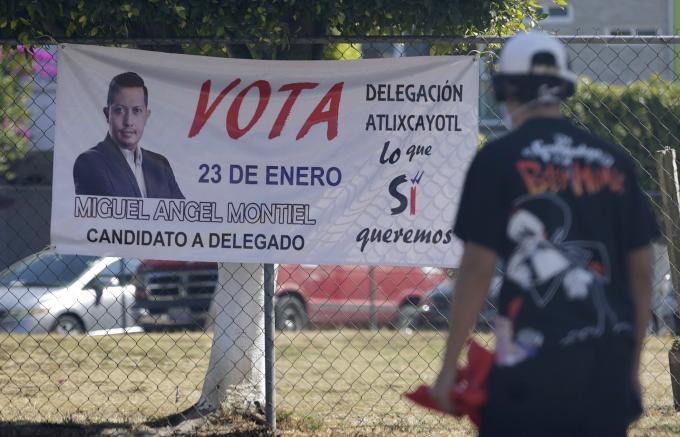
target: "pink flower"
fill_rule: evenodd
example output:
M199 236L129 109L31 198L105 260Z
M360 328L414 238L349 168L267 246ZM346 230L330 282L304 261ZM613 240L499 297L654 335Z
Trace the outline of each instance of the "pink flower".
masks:
M38 48L27 48L23 45L17 45L17 52L22 53L29 52L33 59L33 72L43 78L56 77L57 73L57 65L56 60L53 54L46 50Z
M33 72L44 78L51 77L56 77L57 73L57 65L56 60L53 54L46 50L42 49L34 49L32 52L32 56L34 61L33 66Z
M18 134L28 139L32 138L31 137L31 133L29 129L21 127L17 127L17 134Z

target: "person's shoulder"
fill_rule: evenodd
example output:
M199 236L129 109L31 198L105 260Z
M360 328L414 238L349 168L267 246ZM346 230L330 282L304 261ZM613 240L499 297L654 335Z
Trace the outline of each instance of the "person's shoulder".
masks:
M143 160L150 160L148 161L158 164L169 165L168 159L163 155L159 153L154 152L144 148L141 148Z
M480 164L497 166L508 162L513 152L513 148L511 146L516 143L516 139L517 135L516 131L511 131L501 137L486 141L477 152L474 159L479 166Z
M101 141L96 145L86 150L79 155L76 160L76 163L81 162L91 162L103 158L106 153L106 146L105 141Z
M478 153L484 152L486 154L496 154L501 153L508 148L503 146L513 143L512 138L517 133L513 132L509 132L502 136L501 137L486 141L480 149Z
M620 166L630 169L634 168L633 160L624 150L621 146L618 146L604 139L581 127L572 124L572 128L577 132L580 140L589 147L593 147L601 150L609 154L614 158L614 162Z

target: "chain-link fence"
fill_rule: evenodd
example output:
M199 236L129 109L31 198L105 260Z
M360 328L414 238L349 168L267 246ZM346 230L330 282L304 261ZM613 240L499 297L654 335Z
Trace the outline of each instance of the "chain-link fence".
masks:
M262 267L61 255L43 249L49 244L51 161L56 118L55 101L58 62L55 45L34 45L30 49L8 43L1 53L0 168L0 269L0 326L0 421L16 427L20 422L85 423L131 425L171 417L178 412L192 413L236 397L259 408L264 377L263 301L247 293L220 293L239 287L250 290L262 288L266 277ZM279 264L275 300L276 410L280 428L293 434L340 433L469 433L471 426L421 411L401 398L401 394L434 379L441 362L455 274L436 267L418 268ZM563 37L569 45L573 68L582 78L576 96L565 105L565 113L581 125L625 149L633 157L660 219L676 216L677 200L663 198L657 167L658 150L680 145L680 85L676 80L680 65L675 37ZM680 423L674 414L668 356L679 321L668 252L677 249L676 221L669 220L666 237L655 248L656 259L652 322L643 355L642 380L647 413L635 428L641 434L680 431ZM327 59L352 59L459 53L481 55L480 135L490 139L506 131L490 91L490 72L500 38L393 38L319 39L292 41L291 45L312 45ZM101 41L98 43L151 49L227 56L224 42L205 40L129 41ZM498 286L496 278L474 333L489 345ZM229 338L227 342L213 341L214 332ZM222 425L233 422L234 415L221 418ZM246 385L245 390L223 385ZM247 428L246 420L233 426Z

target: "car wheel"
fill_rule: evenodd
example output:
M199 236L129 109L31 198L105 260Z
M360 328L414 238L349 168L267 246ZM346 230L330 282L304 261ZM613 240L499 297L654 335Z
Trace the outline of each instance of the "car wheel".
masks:
M58 317L50 331L50 332L63 335L83 334L85 331L81 320L77 317L69 314L65 314Z
M284 331L300 331L307 325L307 315L304 307L300 300L291 296L284 296L277 300L275 311L275 325L276 329Z
M391 328L399 330L404 329L413 329L416 327L418 315L418 308L415 304L408 302L410 303L405 303L400 306L391 324Z

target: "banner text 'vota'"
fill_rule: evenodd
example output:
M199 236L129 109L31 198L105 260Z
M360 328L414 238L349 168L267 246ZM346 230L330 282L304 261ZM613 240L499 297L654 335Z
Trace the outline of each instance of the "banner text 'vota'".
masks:
M258 122L269 104L273 92L271 84L265 80L257 80L241 89L228 105L228 109L225 122L226 134L233 139L239 139L251 130ZM338 115L344 82L339 82L331 85L299 129L295 140L303 139L313 126L320 123L327 123L326 136L329 141L334 139L338 132ZM241 78L236 78L219 91L212 91L212 80L203 81L196 106L194 118L188 134L189 139L198 135L205 124L229 93L241 85ZM287 93L287 97L280 109L267 138L272 139L280 136L283 129L298 98L305 91L317 88L320 84L316 82L296 82L282 85L276 92L281 93ZM242 126L239 123L239 116L243 101L249 94L257 95L258 103L254 113L249 121Z

